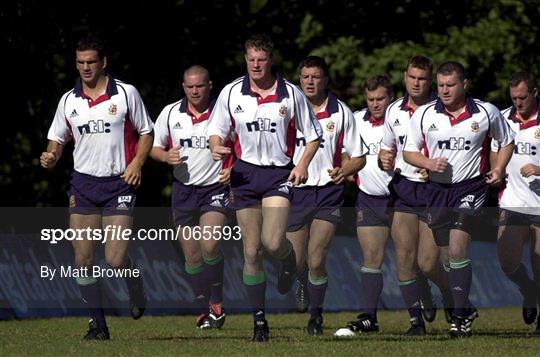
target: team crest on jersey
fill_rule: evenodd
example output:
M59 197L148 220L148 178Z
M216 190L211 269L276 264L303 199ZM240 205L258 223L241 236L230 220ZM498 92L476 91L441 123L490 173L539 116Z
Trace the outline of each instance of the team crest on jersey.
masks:
M109 114L114 116L115 114L116 116L117 110L117 105L113 103L113 104L110 105L108 111Z
M74 195L71 195L69 198L69 207L71 208L75 208L76 206L76 200Z
M477 123L479 122L473 121L471 124L471 130L474 132L478 132L480 128L479 124Z
M335 122L331 120L327 122L326 127L327 131L332 132L335 130Z
M288 113L288 111L287 107L283 105L279 109L279 115L282 117L286 117Z
M535 139L540 139L540 128L537 128L535 131L534 135Z

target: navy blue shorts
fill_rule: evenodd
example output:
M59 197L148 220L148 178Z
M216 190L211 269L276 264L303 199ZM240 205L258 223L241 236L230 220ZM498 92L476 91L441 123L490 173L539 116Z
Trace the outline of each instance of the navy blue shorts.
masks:
M187 185L175 180L172 187L172 196L171 205L173 210L174 222L176 226L198 226L200 215L206 212L213 211L229 214L229 188L219 183L206 186Z
M361 190L359 190L356 203L357 217L356 226L359 227L384 226L389 227L390 218L388 211L388 205L390 200L390 196L376 196L365 193Z
M427 206L429 198L428 193L428 182L418 182L410 180L396 172L393 177L388 186L391 193L391 198L390 205L394 211L410 213L415 213L422 221L427 221Z
M429 200L428 207L428 224L431 229L453 229L458 214L464 214L470 216L476 216L481 214L488 201L488 195L489 187L482 175L481 176L458 183L450 184L444 184L432 182L428 183Z
M328 221L334 224L340 221L341 213L340 209L344 201L344 190L343 185L336 185L332 182L324 186L312 186L298 187L294 188L287 230L289 232L297 231L305 225L310 223L314 219L319 219Z
M129 185L120 176L106 177L97 177L73 171L70 180L70 189L68 193L69 201L69 214L102 214L103 216L122 215L132 215L135 204L136 196L134 187Z
M293 167L292 163L284 167L276 166L259 166L251 164L241 160L237 160L232 167L231 174L232 208L239 209L260 205L263 198L275 196L281 196L291 201L293 188L292 183L287 180Z
M498 226L527 226L533 225L540 228L540 215L534 215L522 213L501 208L499 217Z

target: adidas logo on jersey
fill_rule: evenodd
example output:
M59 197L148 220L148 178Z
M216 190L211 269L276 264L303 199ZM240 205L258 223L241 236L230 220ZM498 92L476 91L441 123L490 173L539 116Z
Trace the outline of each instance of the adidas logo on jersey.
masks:
M434 122L428 129L428 131L438 131L438 129L435 125Z
M331 215L338 217L340 217L340 210L339 208L331 212Z
M70 115L70 119L71 119L78 116L78 114L75 108Z
M399 126L401 125L399 121L399 119L396 119L393 124L394 127Z
M244 111L240 105L239 105L235 108L234 112L235 114L239 113L243 113Z
M173 129L183 129L179 122L177 122L173 127Z

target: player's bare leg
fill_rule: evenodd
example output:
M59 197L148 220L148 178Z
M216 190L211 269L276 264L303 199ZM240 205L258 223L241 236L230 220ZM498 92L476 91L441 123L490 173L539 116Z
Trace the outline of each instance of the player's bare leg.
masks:
M399 286L411 319L411 329L407 330L407 334L425 334L424 321L422 315L421 303L422 289L417 278L417 254L419 235L418 215L405 212L394 212L391 230L391 234L394 241Z
M263 197L262 204L262 213L263 217L261 237L262 243L271 256L281 261L281 268L278 277L278 291L282 294L288 293L293 285L296 269L296 261L295 252L290 241L286 239L286 230L289 213L290 203L288 199L280 196Z
M309 236L309 226L306 224L298 230L293 232L287 232L286 235L287 239L292 243L296 258L297 271L296 273L298 286L295 295L296 304L298 312L306 312L309 307L309 294L307 285L308 275L308 269L305 257L307 249L307 245Z
M446 319L449 323L451 320L451 310L453 306L453 301L448 282L447 275L443 268L440 257L441 251L435 242L432 231L428 226L426 222L419 220L419 231L418 256L417 258L418 266L423 275L437 285L443 297L443 303ZM425 281L427 287L422 289L422 295L423 311L425 319L430 322L435 319L436 307L430 291L429 284Z
M89 330L84 339L108 340L110 338L101 301L102 296L99 281L93 274L93 270L95 251L95 247L98 242L93 240L88 231L81 231L81 236L82 240L72 240L75 256L75 266L78 268L85 268L88 273L75 279L79 286L82 296L91 317ZM86 230L88 227L90 230L101 229L101 215L97 214L84 215L82 214L70 214L70 228L75 229Z
M523 305L522 316L525 323L530 324L534 323L538 312L537 307L537 285L530 276L528 270L522 262L523 250L525 243L529 237L530 229L526 226L500 226L498 234L498 251L499 261L501 268L508 278L517 285L523 297ZM532 249L534 253L534 245L532 240ZM533 227L533 232L537 231Z
M268 340L268 325L265 318L265 305L266 277L263 268L263 246L261 240L261 231L263 220L261 208L245 208L236 211L237 218L242 234L244 257L243 279L246 289L253 314L254 320L254 333L252 341L257 342L263 342Z
M129 305L130 313L133 319L139 319L144 313L147 301L146 294L144 290L143 279L141 275L129 275L136 267L135 262L127 255L127 251L129 244L129 240L108 239L105 245L105 258L108 265L115 269L127 269L125 279L129 297ZM111 227L115 227L121 231L131 230L133 225L133 220L132 216L124 215L103 216L103 228Z

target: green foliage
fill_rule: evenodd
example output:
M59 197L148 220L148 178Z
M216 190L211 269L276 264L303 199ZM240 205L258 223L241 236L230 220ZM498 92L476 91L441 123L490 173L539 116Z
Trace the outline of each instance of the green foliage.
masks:
M451 60L462 62L468 70L471 84L470 90L475 96L502 106L509 104L507 89L507 80L515 71L525 68L536 71L532 65L540 60L538 52L531 51L537 41L537 27L527 15L524 4L518 1L504 0L497 3L490 2L483 7L476 9L478 18L466 26L461 27L444 24L446 29L442 32L426 32L421 43L406 41L389 43L382 47L362 50L361 46L362 40L351 36L339 37L312 51L324 57L329 63L337 92L347 99L351 107L358 108L364 103L362 87L366 79L376 74L387 73L398 87L396 93L403 94L402 84L404 68L409 58L416 54L423 54L432 58L436 67L446 61Z

